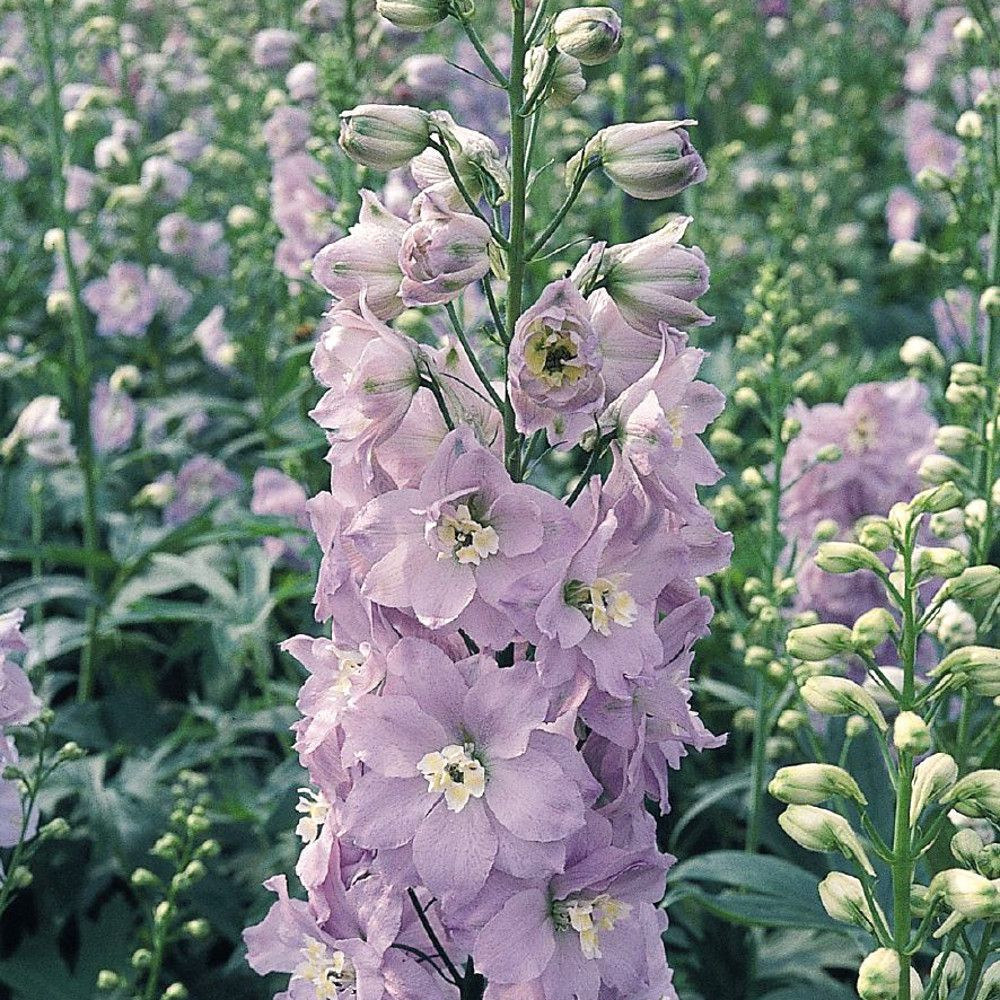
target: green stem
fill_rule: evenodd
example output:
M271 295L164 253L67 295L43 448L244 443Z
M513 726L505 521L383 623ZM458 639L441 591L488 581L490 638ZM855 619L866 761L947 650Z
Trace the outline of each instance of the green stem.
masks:
M544 248L548 241L555 233L573 206L591 172L596 168L596 164L590 163L582 165L565 200L545 229L532 245L527 254L527 259L531 260Z
M754 728L752 737L750 783L750 802L748 823L746 831L744 848L747 853L755 854L759 847L762 816L764 779L766 763L767 722L769 714L767 681L762 672L759 672L756 679Z
M486 390L491 400L502 414L504 407L504 402L497 392L482 365L476 352L469 343L468 337L458 316L453 303L446 303L446 310L456 335L463 348L468 359L480 381Z
M508 244L508 280L506 319L506 339L509 346L513 338L515 328L523 307L526 255L525 251L527 174L526 167L526 122L519 112L524 103L524 84L526 45L524 0L512 0L513 25L510 73L507 86L511 136L510 141L511 176L510 217ZM520 463L521 439L516 430L514 413L508 392L504 408L505 462L512 478L518 482L521 474Z
M473 24L468 18L464 17L459 19L471 43L485 65L500 87L507 89L509 85L509 81L496 64L477 33ZM514 75L513 66L510 75Z
M70 297L71 324L72 382L74 389L74 420L76 428L76 443L83 481L83 540L86 553L85 576L91 588L97 592L97 575L93 557L98 552L99 530L97 499L97 467L94 454L90 423L92 370L88 346L87 322L83 311L79 276L72 256L70 242L70 218L65 206L66 189L62 124L56 70L52 6L44 0L36 0L35 4L40 34L46 90L46 103L49 120L48 141L54 205L58 227L62 233L61 249ZM96 605L89 605L86 615L86 641L82 650L77 692L78 702L89 701L93 679L94 650L97 634L98 610Z
M993 924L988 922L984 927L980 944L972 958L972 963L966 981L966 988L962 1000L973 1000L977 990L985 963L990 954L990 947L992 938Z

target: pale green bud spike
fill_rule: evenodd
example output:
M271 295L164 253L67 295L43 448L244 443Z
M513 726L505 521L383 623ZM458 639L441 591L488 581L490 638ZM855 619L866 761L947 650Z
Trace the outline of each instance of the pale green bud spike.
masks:
M885 573L885 567L881 560L869 549L859 544L851 542L827 542L820 545L815 558L816 565L827 572L836 574L849 573L864 569L871 570L878 573Z
M930 895L932 899L941 900L952 910L963 918L968 920L995 919L1000 916L1000 882L988 879L978 873L963 869L955 868L939 872L932 880L930 886Z
M873 650L879 646L895 632L897 628L895 620L886 608L873 608L863 614L856 620L852 629L852 639L855 647Z
M970 828L966 828L958 831L952 838L950 844L951 851L956 860L962 865L969 868L976 867L978 859L982 853L985 846L983 839L976 831Z

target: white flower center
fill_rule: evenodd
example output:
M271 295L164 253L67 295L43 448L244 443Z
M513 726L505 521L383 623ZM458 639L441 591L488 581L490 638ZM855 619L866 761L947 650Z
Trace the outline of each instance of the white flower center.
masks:
M628 591L622 586L628 574L620 573L605 577L599 577L588 585L578 581L572 581L566 588L566 598L568 603L578 608L589 618L594 631L605 636L610 636L612 623L631 628L638 616L636 602Z
M572 929L579 935L582 953L586 959L598 959L603 956L599 946L600 932L613 930L616 922L627 916L631 911L631 906L604 893L592 899L575 899L555 904L553 914L557 929L564 931Z
M306 786L298 789L300 796L295 810L303 815L296 827L296 835L306 844L311 843L316 840L319 835L322 825L327 821L330 809L330 804L322 790L315 792Z
M665 414L665 420L668 428L672 435L672 445L675 450L680 449L683 445L684 440L683 435L683 429L684 407L678 405Z
M322 942L310 938L301 950L303 960L293 974L314 986L316 1000L340 1000L340 998L356 996L356 974L353 964L341 950L330 951Z
M428 782L428 791L439 794L443 793L449 811L460 812L472 797L482 798L486 784L486 774L482 763L473 756L474 746L470 742L461 746L453 744L446 746L439 752L428 753L418 763L418 768Z
M339 665L336 677L331 686L331 690L335 693L346 698L352 695L356 677L363 670L371 651L369 644L363 643L357 650L340 648L330 640L325 645L325 651L337 659Z
M453 514L443 513L437 521L436 532L439 541L446 549L439 553L439 558L446 558L449 554L463 565L478 565L485 559L499 551L499 539L495 529L474 519L467 504L459 504Z

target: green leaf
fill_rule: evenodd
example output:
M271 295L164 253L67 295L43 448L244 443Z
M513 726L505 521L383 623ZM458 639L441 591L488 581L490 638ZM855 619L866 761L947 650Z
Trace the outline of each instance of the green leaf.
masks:
M83 579L74 576L53 574L35 578L27 578L16 581L0 590L0 612L8 611L16 608L25 608L52 600L75 600L90 604L98 603L99 598Z
M843 927L832 920L823 909L818 896L816 876L780 858L746 854L736 851L717 851L684 862L675 867L670 878L672 889L669 899L693 899L706 909L720 917L737 923L755 926L805 928L844 931ZM731 888L719 891L719 885ZM707 883L706 889L696 883Z

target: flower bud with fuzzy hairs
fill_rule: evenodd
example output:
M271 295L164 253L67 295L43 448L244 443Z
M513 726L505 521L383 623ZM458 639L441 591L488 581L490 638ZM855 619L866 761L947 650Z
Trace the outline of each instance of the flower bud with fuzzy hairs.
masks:
M382 171L387 171L404 166L426 149L430 140L429 115L420 109L404 106L367 104L358 106L340 115L341 128L338 142L341 148L354 162Z
M555 17L552 33L558 51L575 58L584 65L593 66L607 62L620 50L623 40L622 22L617 13L609 7L577 7L562 11Z
M956 782L945 797L945 801L961 813L972 818L986 818L995 822L1000 821L1000 769L983 769L969 773Z

